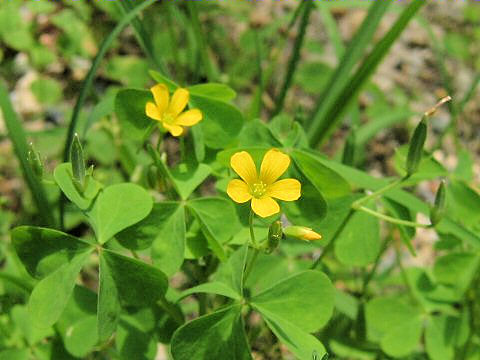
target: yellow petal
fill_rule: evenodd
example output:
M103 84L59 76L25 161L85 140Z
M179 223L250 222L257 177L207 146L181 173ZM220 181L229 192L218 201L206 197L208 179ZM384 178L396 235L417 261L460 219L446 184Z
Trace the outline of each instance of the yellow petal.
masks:
M294 179L284 179L277 181L267 187L266 195L275 198L286 201L292 201L296 200L300 197L301 193L301 184L298 180Z
M169 91L166 85L164 84L157 84L150 89L153 95L156 104L158 108L159 113L162 114L164 113L168 106L169 100Z
M255 164L250 154L244 151L235 153L231 158L230 163L233 169L247 184L251 185L257 181L257 172Z
M201 121L203 116L201 111L198 109L191 109L187 111L182 113L176 118L174 123L178 125L188 126L192 126Z
M267 217L275 214L279 212L280 208L278 204L275 200L270 197L265 197L258 199L256 198L252 198L251 205L252 209L255 213L261 217Z
M290 163L290 157L277 149L271 149L266 153L264 157L261 165L260 176L260 180L267 184L273 184L287 169Z
M146 105L145 111L147 116L155 120L160 121L161 121L162 118L157 106L153 103L152 102L148 102Z
M308 229L303 236L303 239L307 240L312 241L318 240L322 238L322 236L311 229Z
M302 226L288 226L284 228L283 229L283 233L288 236L294 237L298 239L309 241L312 241L321 239L322 237L320 234L314 231L310 228Z
M233 200L238 203L242 203L246 202L252 198L252 196L249 191L249 187L245 182L238 179L234 179L229 182L227 188L227 193L232 199Z
M189 91L183 88L178 88L174 93L173 95L167 111L176 117L177 116L183 111L187 104L189 100Z
M162 123L163 127L168 131L174 136L176 137L180 136L183 132L183 128L181 126L175 125L170 125L166 123Z

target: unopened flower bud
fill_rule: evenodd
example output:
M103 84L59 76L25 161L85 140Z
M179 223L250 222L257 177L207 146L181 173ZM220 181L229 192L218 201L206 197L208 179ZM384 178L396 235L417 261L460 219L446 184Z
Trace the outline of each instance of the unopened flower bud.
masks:
M284 231L285 235L297 238L302 240L309 241L318 240L322 238L322 236L314 231L310 228L302 226L289 226L284 229Z
M33 145L33 143L29 143L29 148L27 154L27 160L33 172L38 178L42 178L44 169L43 164L40 157L40 153L36 151Z
M77 134L76 133L71 144L70 153L70 160L72 167L73 182L79 191L83 192L85 188L85 178L86 174L85 163L83 152L83 149Z
M406 166L407 171L407 175L411 175L416 172L420 163L422 156L427 133L427 125L424 117L417 126L412 137L409 147L408 152Z
M281 221L275 221L270 225L269 229L267 242L266 253L270 253L274 251L278 246L283 235L282 229L282 225Z
M430 214L430 218L431 224L435 226L435 225L439 223L444 214L445 210L445 185L444 181L442 181L437 191L434 203L434 205L431 209Z

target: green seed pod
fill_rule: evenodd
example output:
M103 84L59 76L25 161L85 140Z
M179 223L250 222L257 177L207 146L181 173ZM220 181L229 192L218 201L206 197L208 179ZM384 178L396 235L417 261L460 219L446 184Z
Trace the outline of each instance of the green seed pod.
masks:
M445 211L445 202L446 204L445 197L446 199L445 183L446 182L442 181L437 191L435 199L434 204L430 211L430 218L431 224L435 226L435 225L439 223L443 216Z
M27 160L32 170L35 175L36 176L41 179L43 176L44 171L44 167L40 157L40 153L36 151L33 145L33 143L29 143L29 148L27 154Z
M282 225L281 221L277 220L270 225L269 229L267 242L266 253L270 253L274 251L279 245L281 239L283 235L282 229Z
M75 134L72 143L70 150L70 161L72 165L72 170L74 183L79 189L82 193L84 189L86 172L83 151L79 138L77 134Z
M412 137L409 148L408 152L406 165L407 175L409 176L416 172L422 157L422 155L427 133L427 126L425 116L417 126Z

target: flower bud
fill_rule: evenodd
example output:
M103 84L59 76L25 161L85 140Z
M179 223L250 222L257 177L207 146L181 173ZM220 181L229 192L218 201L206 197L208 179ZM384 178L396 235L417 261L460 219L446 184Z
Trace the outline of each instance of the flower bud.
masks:
M266 253L270 253L274 251L278 246L283 235L282 229L282 225L281 221L277 220L270 225L269 229L267 242Z
M35 175L36 176L41 179L43 176L44 167L40 157L40 153L36 151L33 145L33 143L29 143L29 148L27 154L27 161L29 164L32 170Z
M310 228L301 226L289 226L284 229L284 231L285 235L297 238L301 240L309 241L318 240L322 238L322 236L314 231Z
M406 165L407 175L411 175L417 171L419 164L421 160L425 141L427 133L427 126L426 121L424 117L417 126L412 137L409 147L408 152Z
M85 163L83 152L83 149L80 142L79 138L77 134L75 134L72 143L70 150L70 161L72 165L73 181L75 185L80 192L84 192L85 178L86 174Z
M434 204L430 211L430 218L431 224L435 226L435 225L439 223L444 214L445 210L445 185L444 181L442 181L437 191L435 199Z

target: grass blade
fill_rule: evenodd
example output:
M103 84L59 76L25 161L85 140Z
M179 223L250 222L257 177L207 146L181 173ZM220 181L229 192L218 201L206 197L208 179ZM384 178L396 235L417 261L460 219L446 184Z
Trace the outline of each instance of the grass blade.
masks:
M254 31L254 35L256 51L256 62L258 81L259 83L257 87L255 92L247 119L250 120L257 118L261 112L262 102L261 98L265 87L265 82L264 75L262 67L262 54L260 38L260 31Z
M250 108L249 115L247 119L250 120L256 117L259 117L262 109L262 96L266 87L270 82L274 73L274 70L277 68L278 60L282 53L288 38L285 36L279 38L276 42L277 46L271 49L270 54L266 55L268 65L265 70L261 67L261 62L263 55L261 49L261 31L259 30L255 32L255 36L257 56L257 70L260 75L261 72L261 77L259 85L256 90ZM297 6L289 21L287 28L287 32L290 31L295 24L306 2L300 1Z
M435 34L430 24L425 19L420 17L418 20L420 24L424 27L427 32L431 42L435 59L439 73L441 82L446 91L449 96L455 96L455 92L453 84L452 78L448 72L447 67L445 61L445 49L441 46L441 42ZM451 101L447 105L452 118L456 118L458 114L455 102Z
M305 5L299 27L299 31L297 36L295 40L291 56L288 63L287 70L280 92L277 98L276 105L275 109L272 115L273 117L277 114L282 110L288 89L290 88L293 78L294 73L297 67L300 56L300 51L304 42L307 27L312 9L314 8L313 2L308 1Z
M391 2L389 1L377 1L371 5L368 13L360 27L351 41L341 61L336 70L332 75L325 89L321 95L311 116L307 123L309 138L309 142L314 143L319 138L327 120L326 115L337 100L350 79L350 74L353 68L363 55L366 48L369 44L382 18Z
M165 64L155 51L150 37L147 32L140 18L138 17L133 18L131 23L135 33L138 42L147 56L153 63L162 74L165 75L167 74L167 70ZM122 9L125 16L128 12L134 9L134 7L131 2L127 1L119 1L118 4Z
M3 113L3 116L10 140L12 141L15 153L20 163L25 180L32 193L33 199L38 210L38 214L41 220L42 225L54 227L55 225L55 219L47 198L42 184L39 178L34 173L27 160L28 147L26 137L20 121L11 104L8 91L6 87L3 83L0 83L0 107Z
M214 81L217 79L218 71L215 67L209 55L207 41L204 32L202 31L201 24L199 18L197 4L191 1L186 2L187 7L190 17L191 23L197 42L199 46L200 55L204 70L209 81Z
M406 121L409 117L420 114L409 110L401 109L393 109L392 111L383 114L370 121L358 129L356 134L357 146L365 146L369 140L375 136L379 132L383 129L387 129L396 124Z
M104 40L83 82L81 90L73 111L67 134L66 143L65 141L63 161L67 162L69 158L69 149L75 132L79 114L81 109L83 106L93 81L93 79L98 68L107 51L114 40L127 25L143 10L156 2L150 1L145 1L127 13Z
M467 104L472 98L475 94L475 91L480 82L480 74L477 74L475 78L473 79L471 84L469 88L466 92L463 98L459 104L458 107L459 114L463 112L464 108Z
M334 18L331 13L329 8L326 7L322 5L318 6L323 23L328 36L334 48L337 58L340 59L343 55L345 51L345 47L341 38L340 33Z
M355 97L379 64L395 41L399 36L416 13L426 3L421 0L415 0L406 7L394 24L384 37L379 41L371 52L356 71L354 75L346 81L341 90L332 102L330 106L324 107L317 114L311 128L309 140L311 144L315 145L322 142L334 129L340 120L340 116L347 108L349 104Z

